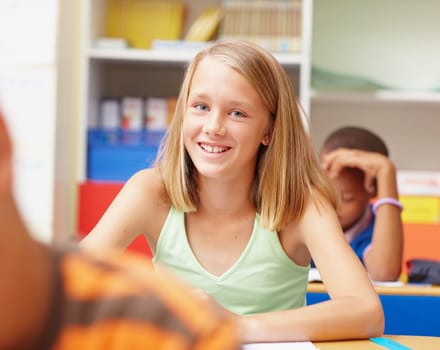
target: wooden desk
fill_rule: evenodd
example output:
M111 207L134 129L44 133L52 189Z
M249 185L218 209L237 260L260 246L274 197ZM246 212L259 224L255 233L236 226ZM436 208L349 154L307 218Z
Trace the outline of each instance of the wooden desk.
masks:
M313 344L320 350L381 350L379 349L385 350L385 348L376 344L369 340L355 340L351 341L345 341L323 342L314 342ZM440 349L440 337L412 336L383 336L385 337L393 339L406 346L412 349L417 350L427 350Z
M381 286L375 286L376 291L380 295L396 295L419 296L440 296L440 286L426 286L406 284L402 286L391 287ZM309 283L307 288L307 292L318 293L326 293L326 289L323 283Z
M375 288L381 300L385 316L385 334L395 334L421 336L431 336L440 337L440 326L438 320L440 313L440 287L408 285L397 287L392 287L376 286ZM307 290L307 304L313 304L330 299L323 283L309 283Z

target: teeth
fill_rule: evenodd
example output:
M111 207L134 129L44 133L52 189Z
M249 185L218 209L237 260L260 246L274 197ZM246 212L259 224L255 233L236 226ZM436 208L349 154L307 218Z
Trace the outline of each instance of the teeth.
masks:
M203 145L202 143L201 147L206 151L210 153L220 153L225 151L227 149L225 148L216 146L214 147L207 145Z

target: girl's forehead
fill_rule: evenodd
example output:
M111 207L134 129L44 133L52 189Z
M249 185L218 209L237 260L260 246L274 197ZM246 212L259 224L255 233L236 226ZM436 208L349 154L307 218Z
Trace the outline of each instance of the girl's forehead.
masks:
M200 61L195 68L192 76L189 88L191 92L199 87L203 89L219 90L223 87L229 90L240 88L247 92L250 90L256 90L255 86L240 72L229 64L217 57L213 56L207 56Z
M226 62L218 57L208 55L202 58L201 58L199 62L197 63L194 72L195 75L199 70L208 69L216 69L213 67L221 67L233 69Z

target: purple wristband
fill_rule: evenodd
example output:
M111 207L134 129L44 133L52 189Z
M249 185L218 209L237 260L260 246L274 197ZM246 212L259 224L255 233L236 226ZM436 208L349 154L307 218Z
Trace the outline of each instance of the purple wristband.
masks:
M398 200L393 198L385 197L386 198L381 198L379 199L373 204L372 209L374 214L376 215L377 208L384 204L389 204L394 206L400 209L401 212L403 210L403 206Z

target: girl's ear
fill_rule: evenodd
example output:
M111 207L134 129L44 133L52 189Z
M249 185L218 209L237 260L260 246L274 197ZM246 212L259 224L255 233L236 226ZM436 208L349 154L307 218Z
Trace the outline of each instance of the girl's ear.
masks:
M263 138L261 142L264 146L267 146L268 145L270 141L270 137L268 133L266 133Z
M265 134L261 142L264 146L267 146L270 142L272 134L272 127L267 127Z

